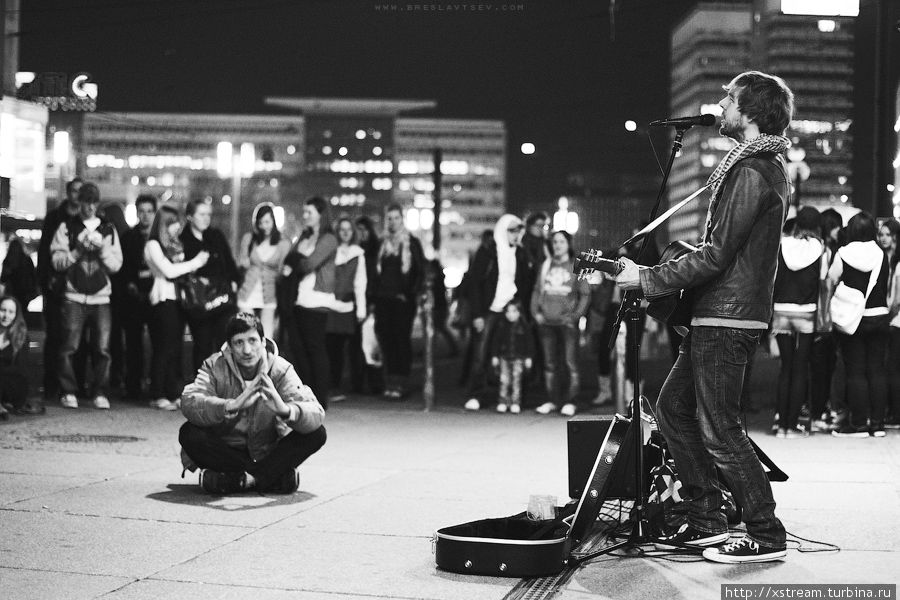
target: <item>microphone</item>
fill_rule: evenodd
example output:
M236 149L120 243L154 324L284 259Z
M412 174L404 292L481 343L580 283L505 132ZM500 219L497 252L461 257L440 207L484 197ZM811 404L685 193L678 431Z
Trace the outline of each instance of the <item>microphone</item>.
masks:
M657 120L650 123L650 127L663 127L670 126L686 128L694 126L713 126L716 122L716 117L711 114L703 114L697 116L683 117Z

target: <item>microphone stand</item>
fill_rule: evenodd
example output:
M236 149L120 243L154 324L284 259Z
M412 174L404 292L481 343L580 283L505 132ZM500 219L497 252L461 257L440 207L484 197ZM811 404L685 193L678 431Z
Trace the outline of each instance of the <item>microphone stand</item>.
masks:
M627 318L627 340L628 354L627 359L633 367L633 393L631 407L631 421L634 461L634 522L629 537L625 540L603 549L580 558L578 562L585 562L598 556L608 554L620 548L638 546L651 541L649 523L646 518L644 505L646 498L644 480L643 432L641 425L641 415L642 411L640 381L640 343L639 326L642 318L641 303L641 295L639 290L626 290L624 294L613 326L608 348L613 347L624 318ZM667 182L676 156L683 146L683 135L693 125L689 123L676 125L675 137L669 158L663 173L663 177L654 206L650 214L649 222L653 222L656 218L667 187ZM645 254L653 232L644 235L635 262L639 263Z

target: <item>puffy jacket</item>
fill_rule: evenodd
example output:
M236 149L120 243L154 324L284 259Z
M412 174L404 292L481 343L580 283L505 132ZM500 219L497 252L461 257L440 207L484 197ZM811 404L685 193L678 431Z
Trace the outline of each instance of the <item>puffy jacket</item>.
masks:
M71 302L94 305L108 304L113 291L109 274L118 272L123 262L122 250L115 228L105 219L99 218L99 224L94 232L89 231L81 219L73 219L60 223L50 247L53 268L66 274L65 298ZM91 235L99 235L102 241L98 249L87 251L81 245L82 240Z
M660 265L640 269L640 283L645 296L651 300L681 289L693 289L693 325L713 324L721 320L741 322L764 329L771 319L773 310L773 292L782 228L790 196L790 186L784 156L768 153L743 159L735 163L728 173L717 201L710 208L711 218L702 245L695 251Z
M291 415L285 419L278 417L263 401L258 401L232 418L225 417L225 402L238 396L244 391L244 380L227 343L222 349L205 360L197 373L195 380L184 388L181 401L181 409L187 420L197 426L213 428L228 445L241 446L245 443L251 458L258 460L268 455L280 439L294 430L303 433L309 433L319 428L324 422L324 410L309 387L303 384L291 364L279 356L276 344L267 337L265 341L267 355L268 373L285 403L290 407ZM236 430L236 425L244 419L249 422L245 434Z

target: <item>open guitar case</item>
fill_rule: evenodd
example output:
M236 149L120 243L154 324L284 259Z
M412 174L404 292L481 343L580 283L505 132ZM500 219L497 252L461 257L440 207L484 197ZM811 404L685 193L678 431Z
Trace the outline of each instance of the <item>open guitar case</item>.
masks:
M435 533L435 557L438 568L454 573L526 578L558 574L568 565L572 554L591 532L607 495L611 482L620 475L626 462L623 457L633 443L633 431L630 419L616 415L609 426L579 501L557 508L557 518L550 520L531 520L525 511L508 517L484 519L442 528Z

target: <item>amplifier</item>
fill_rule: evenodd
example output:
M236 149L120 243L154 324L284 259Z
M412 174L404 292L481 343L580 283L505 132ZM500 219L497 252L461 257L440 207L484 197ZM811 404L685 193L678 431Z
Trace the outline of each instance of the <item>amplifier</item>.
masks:
M580 498L587 480L590 475L598 453L612 421L612 417L591 415L578 415L567 421L569 495L573 498ZM628 435L629 442L621 448L618 459L610 475L611 479L607 499L633 499L635 490L634 481L634 464L633 437ZM661 455L658 447L646 444L644 439L645 494L649 483L649 470L660 463Z

